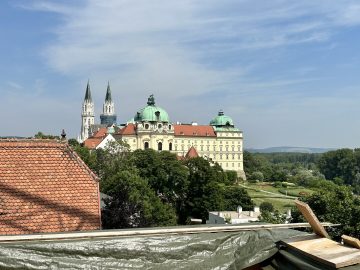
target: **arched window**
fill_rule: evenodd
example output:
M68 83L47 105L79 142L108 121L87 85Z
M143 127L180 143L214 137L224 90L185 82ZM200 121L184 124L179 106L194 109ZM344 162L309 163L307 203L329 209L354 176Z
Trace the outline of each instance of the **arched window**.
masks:
M169 146L169 151L172 151L172 143L170 141Z
M145 142L144 145L144 149L148 149L149 147L149 142Z
M162 142L159 142L158 145L158 151L161 151L162 149Z

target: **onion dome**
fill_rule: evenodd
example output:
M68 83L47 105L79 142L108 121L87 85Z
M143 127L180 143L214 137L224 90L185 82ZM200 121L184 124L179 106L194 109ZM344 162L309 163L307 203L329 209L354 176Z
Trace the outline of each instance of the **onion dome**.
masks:
M220 110L217 116L210 121L210 125L212 126L219 127L234 127L234 124L232 118L223 114L225 113L221 110Z
M153 122L164 122L168 123L170 122L168 114L165 110L157 106L155 106L155 100L153 95L149 95L151 96L148 99L147 106L138 111L134 117L134 121L137 122L146 122L144 121Z

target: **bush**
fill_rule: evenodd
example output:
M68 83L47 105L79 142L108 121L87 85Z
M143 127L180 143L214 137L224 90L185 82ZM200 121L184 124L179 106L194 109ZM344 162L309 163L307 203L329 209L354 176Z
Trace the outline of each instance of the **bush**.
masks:
M250 176L249 179L249 180L254 181L258 181L262 182L264 180L264 176L262 172L258 171L253 172Z
M268 202L262 202L260 205L260 209L261 213L264 212L272 212L274 211L274 207L272 203Z

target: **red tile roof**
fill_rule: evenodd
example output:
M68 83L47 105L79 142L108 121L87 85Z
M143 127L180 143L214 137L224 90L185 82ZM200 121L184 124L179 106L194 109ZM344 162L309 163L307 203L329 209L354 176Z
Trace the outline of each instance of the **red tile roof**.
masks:
M186 159L194 158L199 157L199 156L195 148L194 147L193 145L188 151L186 155L185 156Z
M84 146L90 149L94 149L103 141L104 137L101 137L95 138L92 137L87 139L84 142Z
M126 126L119 130L117 134L122 135L134 135L136 134L135 125L131 123L129 124L126 125Z
M204 125L174 125L174 130L175 136L187 136L194 137L192 136L201 137L216 137L216 135L212 126Z
M22 234L90 230L100 229L100 213L98 179L96 175L90 170L70 147L65 143L52 140L0 140L0 234Z
M106 127L103 127L101 128L97 131L96 131L92 137L93 138L102 138L106 137L107 129Z
M84 141L84 146L90 149L95 149L103 140L107 135L107 128L105 127L101 127L103 128L100 128L94 133L92 137L89 138Z

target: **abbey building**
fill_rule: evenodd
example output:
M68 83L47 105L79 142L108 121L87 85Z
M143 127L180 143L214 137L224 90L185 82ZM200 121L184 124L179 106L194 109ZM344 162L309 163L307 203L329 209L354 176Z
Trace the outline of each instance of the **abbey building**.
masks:
M100 124L95 124L94 105L91 96L90 86L88 82L82 109L82 116L81 133L78 140L90 148L95 148L103 142L109 136L117 140L123 140L130 146L130 150L143 149L149 148L160 151L169 151L174 153L180 158L185 157L188 152L196 152L196 154L217 163L225 170L232 170L237 172L239 176L245 177L243 169L243 133L239 129L235 127L232 119L224 114L221 109L208 125L200 125L195 123L187 124L174 123L170 121L168 113L162 108L156 105L154 96L152 94L148 99L147 104L142 108L136 111L133 119L129 120L126 124L118 125L114 104L112 100L110 86L108 85L103 106L103 112L100 116Z

